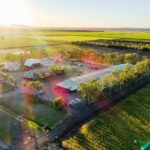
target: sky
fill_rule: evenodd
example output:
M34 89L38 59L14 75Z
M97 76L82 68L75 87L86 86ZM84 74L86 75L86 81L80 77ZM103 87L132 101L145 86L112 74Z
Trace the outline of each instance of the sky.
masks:
M150 0L124 0L126 1L120 0L0 0L0 24L6 25L13 24L21 24L39 27L90 27L113 27L111 28L120 27L129 27L146 28L150 28Z

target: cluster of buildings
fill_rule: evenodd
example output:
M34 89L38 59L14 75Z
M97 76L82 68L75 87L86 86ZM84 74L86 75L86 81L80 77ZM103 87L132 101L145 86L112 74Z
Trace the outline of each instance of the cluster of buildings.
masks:
M30 58L25 61L23 65L24 69L25 70L29 70L34 68L35 67L39 66L46 67L51 66L57 62L62 60L60 59L62 58L53 57L55 58L52 58L48 59L50 58L38 59ZM4 63L1 65L3 69L11 72L12 71L19 71L21 67L21 64L18 62L8 62Z

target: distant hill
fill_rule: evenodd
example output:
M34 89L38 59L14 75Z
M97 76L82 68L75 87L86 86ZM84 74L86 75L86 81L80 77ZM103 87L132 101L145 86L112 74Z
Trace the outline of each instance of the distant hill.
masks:
M6 28L21 29L26 29L30 28L35 29L47 30L56 31L63 31L70 32L68 31L77 32L77 31L84 32L97 32L112 31L128 31L141 32L139 31L144 32L150 32L150 28L136 28L130 27L114 28L85 28L87 27L83 28L79 28L67 27L35 27L23 25L17 24L13 24L9 26L0 25L0 28Z
M78 31L89 32L97 32L112 31L132 31L137 32L135 31L140 32L138 31L145 32L150 32L150 28L129 28L131 27L127 28L73 28L67 27L69 28L65 28L61 27L63 28L59 27L47 27L41 28L43 27L39 28L41 27L34 27L37 29L53 30L56 31L69 31L67 32L71 31L75 31L74 32Z

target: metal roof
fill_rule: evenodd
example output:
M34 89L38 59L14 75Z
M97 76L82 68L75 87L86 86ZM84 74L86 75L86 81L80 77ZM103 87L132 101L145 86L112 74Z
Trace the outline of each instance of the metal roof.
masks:
M41 61L37 59L29 58L31 59L27 59L24 64L24 66L32 67L32 65L37 64L41 64Z
M58 83L57 86L67 89L70 91L74 91L78 89L79 88L81 83L89 82L90 81L94 80L98 80L103 76L112 72L118 69L122 69L128 64L119 64L121 65L112 66L102 70L97 71L87 74L77 77L71 78L62 82ZM131 64L128 65L131 66Z

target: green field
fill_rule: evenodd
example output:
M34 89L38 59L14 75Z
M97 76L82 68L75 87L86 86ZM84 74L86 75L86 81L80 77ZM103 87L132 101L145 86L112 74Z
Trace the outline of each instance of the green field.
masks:
M1 99L1 104L7 107L9 107L9 109L14 110L20 112L24 114L28 117L29 117L35 120L36 123L39 123L43 125L46 125L51 128L55 127L56 124L60 122L60 121L64 119L66 113L64 111L60 110L54 109L51 103L44 103L36 102L38 103L28 102L27 98L23 97L23 95L14 95L16 96Z
M110 109L109 111L99 115L91 121L88 123L82 126L80 130L76 135L65 141L63 141L63 146L71 150L105 150L135 150L140 149L140 147L139 143L134 143L135 140L142 142L146 142L150 141L150 89L150 85L149 85L144 88L140 90L126 99L124 101Z
M28 46L45 44L49 44L54 42L66 42L85 41L89 40L106 39L125 39L144 40L150 40L150 32L119 32L115 31L109 32L88 32L74 31L76 32L70 31L55 31L40 29L17 29L0 29L0 48L6 48L17 47Z

